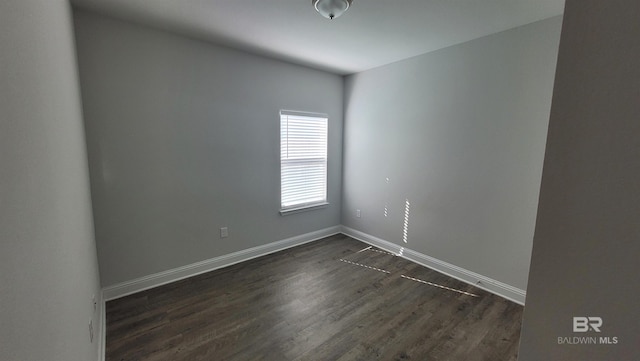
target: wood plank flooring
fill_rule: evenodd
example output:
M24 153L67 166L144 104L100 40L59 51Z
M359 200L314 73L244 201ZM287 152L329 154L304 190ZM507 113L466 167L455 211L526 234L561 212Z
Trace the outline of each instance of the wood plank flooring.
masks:
M106 361L173 360L314 360L421 360L471 361L478 360L516 360L521 326L522 306L398 257L342 235L338 235L108 302L106 306Z

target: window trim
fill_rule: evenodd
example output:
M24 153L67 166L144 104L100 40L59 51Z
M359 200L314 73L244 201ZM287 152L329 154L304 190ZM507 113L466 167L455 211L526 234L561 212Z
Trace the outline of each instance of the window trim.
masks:
M329 149L328 145L329 141L329 115L325 113L321 113L281 109L278 113L280 138L279 155L279 212L282 216L316 209L325 208L330 204L328 201L328 179L329 157L328 153ZM326 135L326 142L325 175L325 199L321 201L305 203L283 208L282 203L282 115L295 116L302 116L307 117L322 118L326 119L327 134Z
M323 208L325 208L331 204L328 202L324 202L322 203L312 203L302 206L294 208L280 209L279 213L283 216L291 214L299 213L307 211L312 210Z

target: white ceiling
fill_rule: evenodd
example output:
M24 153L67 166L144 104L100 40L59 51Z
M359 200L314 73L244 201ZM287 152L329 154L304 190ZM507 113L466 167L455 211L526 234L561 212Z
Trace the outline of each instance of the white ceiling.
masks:
M71 0L75 6L101 12L120 18L161 28L236 48L342 74L358 72L540 20L562 14L565 0L354 0L352 7L338 19L331 21L316 13L309 0Z

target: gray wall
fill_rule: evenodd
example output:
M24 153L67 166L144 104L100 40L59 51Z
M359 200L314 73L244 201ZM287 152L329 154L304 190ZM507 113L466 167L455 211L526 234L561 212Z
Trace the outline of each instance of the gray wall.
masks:
M0 358L4 361L84 361L97 359L98 313L93 311L92 298L100 289L92 220L86 152L74 51L71 11L65 0L0 1L0 127ZM96 337L92 344L89 337L89 323L93 319Z
M342 221L344 225L522 289L526 288L546 134L561 22L561 17L556 17L347 77L345 93L345 127L343 213ZM403 243L403 226L406 200L410 201L407 244ZM362 209L362 218L356 218L356 209ZM385 203L388 207L388 217L384 216Z
M553 98L529 282L529 294L525 311L520 356L519 360L637 360L640 355L640 324L638 316L640 301L639 265L640 247L640 114L640 3L636 0L617 0L604 2L597 0L567 0ZM572 321L575 316L594 316L603 318L602 332L572 333ZM618 337L617 345L558 345L557 337L595 337Z
M75 13L75 21L81 83L87 133L97 246L103 287L237 251L340 224L340 204L342 144L343 80L340 76L243 53L214 45L80 11ZM303 110L329 114L329 207L286 216L279 216L279 109ZM229 227L229 238L219 239L219 229L222 225Z

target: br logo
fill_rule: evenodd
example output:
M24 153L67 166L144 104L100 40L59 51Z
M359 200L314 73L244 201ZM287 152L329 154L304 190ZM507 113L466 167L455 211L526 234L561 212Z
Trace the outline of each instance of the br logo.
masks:
M602 317L573 317L573 332L586 332L590 331L601 332L600 329L603 323Z

